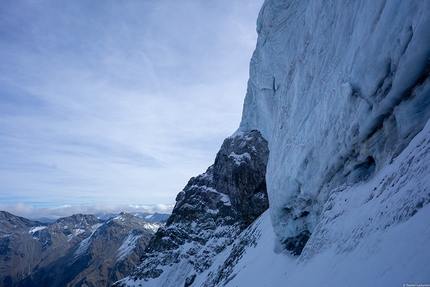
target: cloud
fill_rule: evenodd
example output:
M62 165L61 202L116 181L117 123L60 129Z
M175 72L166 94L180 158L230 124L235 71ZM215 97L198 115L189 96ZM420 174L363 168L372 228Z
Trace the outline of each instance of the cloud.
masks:
M56 219L69 216L75 214L87 214L110 213L128 212L157 213L165 213L170 214L173 208L173 205L156 204L157 205L128 205L102 204L98 203L91 205L73 205L67 204L55 207L46 207L36 208L35 206L21 203L18 203L13 205L8 205L0 204L0 209L19 216L32 219L45 218Z
M176 195L186 184L189 178L203 172L212 163L223 139L233 133L239 125L243 100L245 95L249 61L255 44L255 20L262 1L225 1L208 2L195 0L175 1L171 0L119 2L111 1L76 1L72 2L47 0L28 3L9 1L0 8L0 127L0 203L13 204L21 202L39 207L48 202L53 206L68 204L79 206L101 202L108 204L114 202L126 206L130 203L172 203Z

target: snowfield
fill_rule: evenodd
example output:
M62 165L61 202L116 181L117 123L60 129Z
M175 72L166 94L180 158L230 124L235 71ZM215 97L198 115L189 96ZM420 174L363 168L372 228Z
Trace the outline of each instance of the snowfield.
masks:
M255 286L358 286L403 286L403 284L430 283L430 273L428 267L430 263L430 208L428 204L430 200L430 121L424 129L394 161L383 167L377 176L362 184L347 186L334 190L324 207L320 221L300 257L293 257L287 252L275 253L279 246L278 239L274 234L268 210L230 246L218 256L212 267L197 278L192 286L208 286L208 279L222 272L226 272L225 263L229 261L230 274L227 279L214 286L242 287ZM244 238L253 241L247 245L240 260L232 263L228 260L233 249L244 244Z
M33 234L37 232L47 228L47 226L36 226L38 227L34 227L30 228L29 233Z
M225 286L346 286L403 286L403 284L430 283L430 250L429 246L430 238L430 160L430 121L425 128L393 162L383 167L377 176L365 183L352 186L346 186L333 192L325 206L321 219L300 257L294 258L287 254L275 254L273 251L275 239L267 212L256 224L261 230L261 236L256 247L248 249L239 264L235 266L236 276Z

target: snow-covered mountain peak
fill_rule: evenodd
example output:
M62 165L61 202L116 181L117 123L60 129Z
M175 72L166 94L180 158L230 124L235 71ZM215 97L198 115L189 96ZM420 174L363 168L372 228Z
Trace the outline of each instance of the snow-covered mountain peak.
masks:
M43 223L22 218L0 210L0 273L0 286L7 286L107 286L131 273L140 258L144 253L144 249L153 235L159 227L165 224L161 222L147 222L139 217L124 213L116 219L106 220L101 220L92 215L78 214L62 218L52 223Z

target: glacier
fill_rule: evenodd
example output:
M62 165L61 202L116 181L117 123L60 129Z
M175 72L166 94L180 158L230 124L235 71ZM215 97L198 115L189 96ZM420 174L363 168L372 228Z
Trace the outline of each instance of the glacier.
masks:
M430 98L430 1L379 1L265 0L257 20L257 45L250 62L250 74L243 109L242 119L237 131L225 141L213 165L204 174L192 179L178 195L176 205L166 227L159 230L147 250L151 254L138 265L134 274L119 282L115 286L340 286L404 286L416 284L429 284L430 242ZM251 178L253 170L266 160L256 160L259 153L267 154L267 166L260 170L258 196L244 184ZM248 144L252 134L268 145ZM259 210L253 210L251 196L260 204ZM267 192L269 207L265 212L264 201ZM231 221L231 214L239 214L237 222ZM261 170L265 170L265 178L261 179Z
M430 115L430 86L429 82L430 60L430 1L289 1L267 0L263 5L257 22L258 40L250 65L250 76L239 131L259 130L268 142L270 151L267 174L267 184L272 221L276 234L282 243L287 244L301 235L310 234L317 226L323 206L332 190L343 184L353 184L372 177L389 161L400 153L409 142L423 127Z

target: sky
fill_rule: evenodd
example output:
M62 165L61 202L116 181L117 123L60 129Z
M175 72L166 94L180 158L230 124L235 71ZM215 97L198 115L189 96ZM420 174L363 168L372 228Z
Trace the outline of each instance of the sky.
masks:
M182 190L190 178L204 172L212 163L224 139L234 133L239 126L249 73L249 62L256 44L256 18L264 0L220 0L214 1L192 0L123 1L81 0L66 1L46 0L21 1L5 0L0 6L0 209L30 218L67 216L76 213L131 211L169 212L173 207L177 193Z

